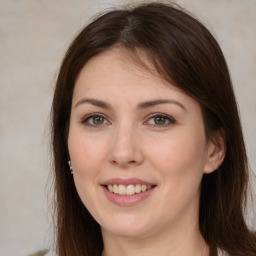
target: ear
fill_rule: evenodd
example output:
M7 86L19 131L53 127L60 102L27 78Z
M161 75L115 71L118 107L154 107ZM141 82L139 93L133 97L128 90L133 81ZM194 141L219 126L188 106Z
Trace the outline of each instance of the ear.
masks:
M224 132L221 130L217 132L216 132L208 142L207 149L207 157L204 168L204 173L207 174L211 173L219 168L219 167L222 163L225 157L226 151L226 145Z

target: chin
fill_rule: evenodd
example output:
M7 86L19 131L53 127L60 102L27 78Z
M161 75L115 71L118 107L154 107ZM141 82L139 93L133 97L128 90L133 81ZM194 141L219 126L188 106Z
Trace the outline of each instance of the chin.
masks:
M104 235L104 232L109 233L115 236L122 237L131 238L135 238L144 237L148 235L152 232L152 228L150 224L150 223L140 221L136 220L130 220L126 218L125 221L115 221L115 223L108 223L108 225L106 225L102 226L102 231Z
M131 227L130 226L128 230L128 227L119 227L115 228L111 227L111 229L102 229L104 235L104 231L113 235L113 236L127 238L139 238L144 237L148 235L149 235L149 231L144 229L139 229L139 230L135 228L136 229L131 229Z

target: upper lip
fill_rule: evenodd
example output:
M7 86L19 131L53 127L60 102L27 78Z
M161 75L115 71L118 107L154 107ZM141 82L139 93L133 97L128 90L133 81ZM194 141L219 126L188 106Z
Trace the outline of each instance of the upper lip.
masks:
M138 184L145 185L151 185L151 186L155 185L154 183L146 181L141 179L135 178L121 179L123 178L112 178L107 180L100 184L104 186L109 185L115 185L113 184L120 185L129 185L134 184L134 185Z

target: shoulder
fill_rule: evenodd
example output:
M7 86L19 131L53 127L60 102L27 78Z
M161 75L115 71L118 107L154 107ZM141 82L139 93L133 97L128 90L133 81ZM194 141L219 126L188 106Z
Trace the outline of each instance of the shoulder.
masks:
M49 251L43 256L57 256L53 251Z
M27 255L30 256L54 256L54 254L50 254L52 253L48 250L42 250L38 251L34 253Z

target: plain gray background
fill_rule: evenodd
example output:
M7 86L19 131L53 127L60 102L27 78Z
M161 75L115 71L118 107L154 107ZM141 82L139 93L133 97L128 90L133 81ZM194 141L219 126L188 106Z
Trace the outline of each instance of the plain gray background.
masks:
M74 1L62 0L0 0L0 150L0 256L11 256L26 255L34 251L49 247L52 241L52 228L50 223L51 217L47 196L50 186L49 172L50 168L49 145L49 115L55 80L61 60L68 45L79 30L95 13L108 7L138 1L98 0L78 0ZM256 51L255 43L256 39L256 0L185 0L176 2L187 8L199 18L214 34L222 48L230 68L239 105L250 163L255 173L256 167Z

